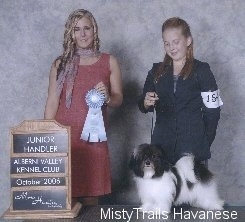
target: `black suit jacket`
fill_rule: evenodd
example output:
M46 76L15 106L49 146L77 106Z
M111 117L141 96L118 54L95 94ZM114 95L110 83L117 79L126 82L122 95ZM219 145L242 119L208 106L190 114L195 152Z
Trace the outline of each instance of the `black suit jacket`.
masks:
M144 100L146 92L156 92L160 100L156 104L156 120L151 143L160 145L164 148L168 156L170 162L174 163L182 156L186 153L191 153L200 161L211 158L210 147L216 135L216 130L220 116L220 107L216 108L207 108L203 103L201 95L201 92L216 91L218 88L214 77L208 64L194 59L194 64L192 72L186 80L181 75L177 81L176 90L174 94L173 67L169 67L167 72L159 78L157 82L155 82L155 72L160 63L155 63L149 72L144 85L143 93L140 98L138 104L140 110L144 113L154 110L151 106L147 111L144 107Z

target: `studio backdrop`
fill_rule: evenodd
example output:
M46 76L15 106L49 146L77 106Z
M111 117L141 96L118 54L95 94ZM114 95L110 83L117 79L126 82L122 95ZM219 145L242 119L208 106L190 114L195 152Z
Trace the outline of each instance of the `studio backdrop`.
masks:
M224 103L222 107L221 116L215 140L211 147L212 157L209 163L209 167L217 176L220 195L230 205L240 206L245 205L245 114L245 46L243 38L245 34L245 2L241 0L205 0L201 1L191 0L92 0L88 1L84 0L0 0L0 87L0 146L1 150L0 161L0 197L1 201L0 210L0 216L9 206L10 191L9 166L10 149L9 128L20 124L23 120L42 119L48 90L49 73L51 65L54 59L61 54L65 20L74 9L83 8L90 10L94 15L98 23L101 42L101 51L113 54L119 61L123 77L123 86L124 100L121 107L109 110L109 128L108 135L112 175L113 193L110 198L110 203L121 204L135 204L139 203L128 165L129 158L133 149L140 144L150 142L151 114L142 114L137 108L137 99L141 92L148 70L152 68L152 63L162 61L164 56L161 28L163 21L170 17L177 16L183 18L190 24L194 40L194 52L196 58L209 63L221 92L221 96Z

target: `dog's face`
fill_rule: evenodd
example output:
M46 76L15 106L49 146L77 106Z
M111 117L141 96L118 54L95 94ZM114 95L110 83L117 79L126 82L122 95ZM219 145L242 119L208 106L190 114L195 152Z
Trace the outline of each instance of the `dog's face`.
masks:
M151 178L160 177L163 175L164 171L168 171L170 166L169 165L165 158L165 156L163 150L160 146L146 144L142 144L137 148L135 149L133 155L132 153L129 165L130 169L134 172L136 176L144 178Z

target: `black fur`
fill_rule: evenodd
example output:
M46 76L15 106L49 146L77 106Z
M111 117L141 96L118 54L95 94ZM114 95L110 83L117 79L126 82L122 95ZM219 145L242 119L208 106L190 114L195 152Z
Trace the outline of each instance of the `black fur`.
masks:
M203 183L207 183L211 181L213 177L213 175L204 164L199 161L194 161L194 171L195 175L199 181L201 181Z
M130 169L134 172L136 176L140 177L144 177L143 165L147 162L151 162L154 164L155 170L155 174L151 177L154 178L160 177L163 175L164 171L169 171L170 169L175 176L176 178L175 184L176 188L176 192L175 201L178 197L181 189L182 183L182 181L178 172L176 168L171 166L171 165L166 159L166 155L162 147L157 145L142 144L138 148L131 156L129 164ZM204 164L199 161L194 160L194 172L197 179L203 183L207 183L212 180L213 176L213 175L207 168ZM190 181L186 181L187 185L190 190L193 188L195 184L191 183Z
M169 173L165 175L170 177L168 178L172 179L170 186L171 186L172 193L169 193L172 202L174 203L181 204L193 200L185 200L188 199L188 191L187 192L187 197L185 193L181 194L182 187L186 185L189 190L195 189L196 184L207 184L213 180L213 175L204 164L199 161L189 162L193 160L193 156L187 156L186 159L180 159L178 163L174 166L167 161L166 154L163 149L159 146L146 144L141 144L134 152L131 156L129 164L130 169L134 172L135 176L147 179L152 179L161 177L165 173ZM222 200L214 196L214 199L211 200L210 205L216 209L222 209ZM195 198L199 199L197 204L201 204L201 202L199 203L202 194L195 194ZM136 181L140 187L140 184L146 180L137 180ZM193 175L193 170L195 175L195 180L191 182ZM161 186L155 189L161 193ZM185 175L186 170L190 171L190 175ZM214 205L212 205L212 200L215 200ZM209 190L209 184L207 187L207 193ZM163 177L163 181L159 180L160 183L165 181ZM206 191L205 186L204 186L203 190ZM183 172L183 179L181 176ZM212 186L216 184L210 184ZM163 188L162 188L164 193L164 186ZM186 192L184 188L183 192ZM141 193L142 196L145 193ZM185 165L185 160L187 162ZM144 171L146 173L144 176ZM151 189L151 187L148 188Z
M137 152L132 154L130 160L129 165L130 169L134 172L136 176L141 177L145 176L144 175L142 163L143 165L147 162L150 162L154 164L155 169L155 173L152 178L155 178L160 177L163 175L164 171L169 171L170 169L170 165L166 159L165 160L166 155L164 155L164 151L161 147L156 145L143 144L138 147Z
M194 187L194 183L193 183L188 180L186 181L188 189L190 190Z
M174 167L171 169L177 180L175 183L176 191L175 197L174 200L178 200L177 199L179 196L181 190L182 182L181 178L176 168L177 167Z
M156 145L143 144L138 147L138 149L131 156L129 164L130 169L134 172L136 176L140 177L144 177L143 165L147 162L152 162L155 168L155 174L151 177L154 178L161 177L164 173L164 171L168 171L171 170L174 175L175 175L176 179L175 183L176 189L175 201L177 199L180 193L181 187L183 182L182 181L177 169L173 166L167 161L165 152L164 151L160 146ZM204 164L199 161L194 160L194 172L197 179L203 183L207 183L212 180L213 176L213 175L207 168ZM194 186L196 184L189 182L191 181L186 181L187 186L191 190Z

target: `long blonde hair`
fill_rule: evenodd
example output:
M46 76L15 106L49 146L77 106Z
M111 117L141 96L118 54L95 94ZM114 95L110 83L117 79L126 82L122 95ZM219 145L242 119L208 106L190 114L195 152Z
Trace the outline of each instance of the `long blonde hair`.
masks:
M64 39L63 44L63 52L61 56L56 59L61 61L60 62L57 72L57 80L61 71L64 70L67 64L72 58L74 54L76 48L76 44L74 36L74 29L78 21L84 17L88 18L91 22L93 27L94 35L94 40L92 48L94 51L99 50L100 44L99 46L100 41L98 35L98 28L97 23L92 13L87 10L82 9L78 9L71 13L68 18L65 25Z
M162 26L162 34L166 29L171 28L181 28L182 32L182 33L186 38L191 37L192 39L192 36L189 25L188 24L186 21L178 17L172 17L174 18L170 18L165 21ZM187 48L186 61L184 66L182 70L181 71L180 75L184 76L184 79L188 78L193 68L194 57L193 52L193 38L191 43ZM173 62L172 58L166 53L163 61L157 69L155 79L158 80L158 78L162 75L166 73L167 69Z

